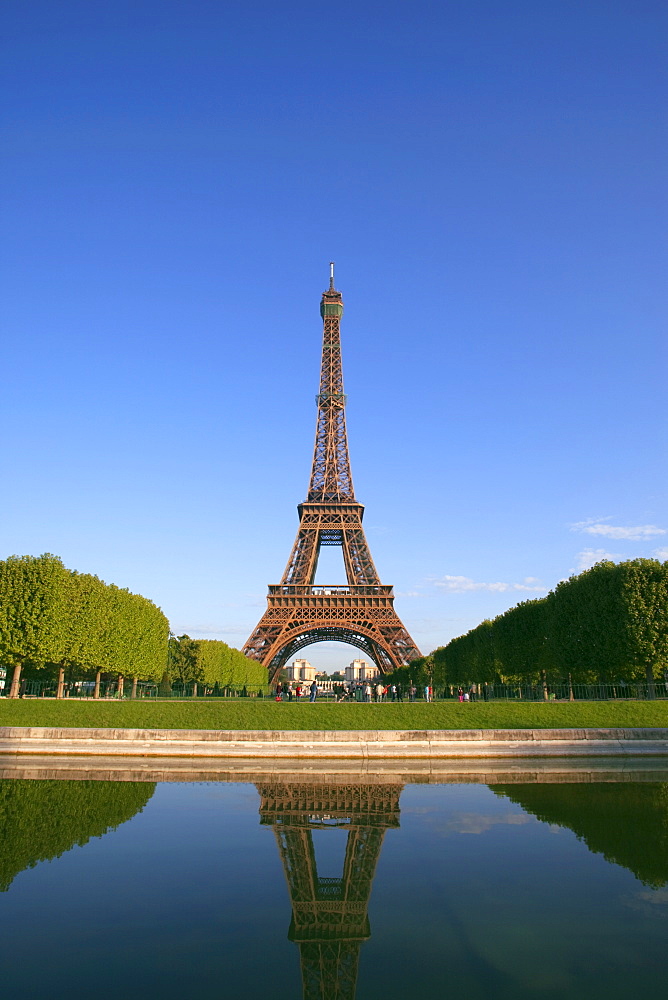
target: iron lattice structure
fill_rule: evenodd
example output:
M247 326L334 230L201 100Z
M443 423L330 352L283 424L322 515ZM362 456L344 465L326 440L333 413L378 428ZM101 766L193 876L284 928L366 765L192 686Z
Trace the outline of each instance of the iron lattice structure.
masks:
M299 945L300 952L304 1000L355 1000L360 945L370 937L368 906L375 873L386 829L399 827L399 799L403 786L399 784L372 785L296 783L284 784L276 782L256 785L261 797L260 823L273 826L290 894L293 913L288 938ZM323 877L318 873L312 831L344 827L347 837L343 874L339 877Z
M340 338L340 322L343 311L342 294L334 289L333 268L331 264L329 289L323 293L320 310L324 325L320 387L316 400L318 408L313 464L307 500L298 506L300 525L281 583L269 586L268 607L242 651L268 668L270 681L298 650L315 642L335 640L351 644L364 652L385 674L420 656L419 650L396 613L392 587L381 584L362 526L364 508L355 498L348 449ZM348 585L313 585L321 546L341 546Z

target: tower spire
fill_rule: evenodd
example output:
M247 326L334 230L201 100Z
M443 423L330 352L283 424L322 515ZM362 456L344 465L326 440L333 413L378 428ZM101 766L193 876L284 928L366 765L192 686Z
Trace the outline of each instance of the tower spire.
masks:
M320 306L320 313L323 320L323 336L320 389L316 399L318 411L312 472L308 494L308 502L355 500L348 450L345 411L346 398L343 388L343 380L340 335L340 322L344 309L341 293L333 288L333 261L330 265L330 289L323 293Z

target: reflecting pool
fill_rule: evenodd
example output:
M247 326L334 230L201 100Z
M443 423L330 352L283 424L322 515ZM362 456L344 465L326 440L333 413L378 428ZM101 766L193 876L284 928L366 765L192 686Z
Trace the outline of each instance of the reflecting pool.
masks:
M155 780L150 770L122 774L128 780L11 778L0 781L0 911L2 915L2 986L6 998L63 998L195 1000L223 997L337 1000L389 1000L411 998L581 998L607 1000L666 993L668 922L668 770L590 773L581 765L571 773L496 773L480 778L454 773L436 778L388 772L375 775L303 772L254 774L252 780L230 780L235 774L211 771L207 781Z

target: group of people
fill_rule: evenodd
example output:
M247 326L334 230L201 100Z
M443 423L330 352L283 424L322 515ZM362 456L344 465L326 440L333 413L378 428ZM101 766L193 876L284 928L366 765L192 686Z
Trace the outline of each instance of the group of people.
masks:
M355 701L380 703L385 701L404 702L404 691L401 684L392 683L388 685L378 680L374 685L369 681L352 682L348 687L342 684L337 701ZM418 691L416 685L411 683L406 690L407 697L409 702L416 702ZM425 701L433 701L433 691L430 685L425 685L423 693Z
M458 699L460 703L467 702L475 702L477 697L476 692L475 686L473 684L469 690L465 690L461 687L458 688Z
M349 702L353 701L371 703L380 703L385 701L404 702L404 691L401 684L385 684L380 680L374 683L368 680L335 685L334 690L336 702ZM316 702L319 689L315 679L310 685L289 681L277 684L275 694L276 701L299 701L308 695L311 702ZM415 702L418 694L418 688L411 682L405 691L409 702ZM423 689L423 697L426 702L433 702L433 689L431 685L425 685Z
M334 695L337 702L351 702L378 703L390 701L404 703L404 692L409 702L415 702L418 695L418 687L412 682L404 690L402 685L397 683L385 684L380 680L373 682L366 680L334 685ZM319 692L318 683L314 680L310 684L290 681L278 683L275 690L276 701L298 701L308 697L311 702L315 702ZM475 685L471 685L470 689L458 688L457 695L459 702L474 702L478 699ZM434 698L432 685L426 684L422 689L422 696L425 702L433 702ZM485 689L482 696L487 700Z
M292 702L295 697L298 701L308 694L310 702L315 702L318 694L318 687L317 683L314 679L310 685L303 685L299 682L293 685L292 681L277 684L276 691L275 700L278 701L286 700Z

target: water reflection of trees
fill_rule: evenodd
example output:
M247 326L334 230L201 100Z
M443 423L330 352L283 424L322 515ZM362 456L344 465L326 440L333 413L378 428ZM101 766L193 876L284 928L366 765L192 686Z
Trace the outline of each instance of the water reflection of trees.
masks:
M499 785L490 787L496 794L505 796L542 821L571 829L593 852L602 854L607 861L626 867L645 885L657 888L668 884L668 783L633 783Z
M156 784L130 782L46 780L0 780L0 891L6 891L18 873L43 861L58 857L75 846L82 846L93 837L101 836L130 819L144 807L153 794Z
M257 784L261 797L261 823L273 827L291 898L293 915L288 937L299 946L301 962L304 1000L355 1000L360 945L371 936L367 911L375 872L386 830L399 827L399 798L403 785L397 783L379 784L357 784L350 782L267 782ZM340 875L323 877L317 868L312 831L342 829L347 833L343 870Z

